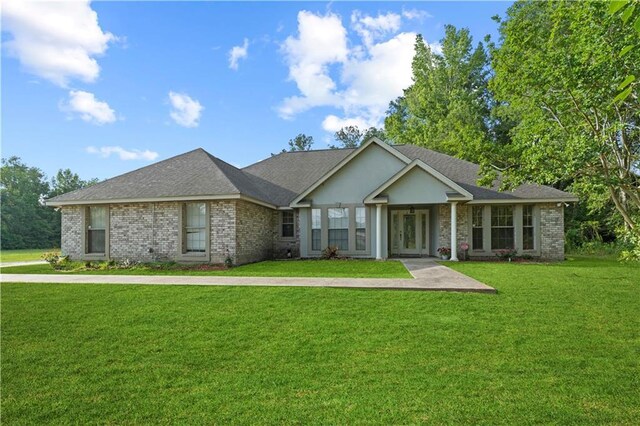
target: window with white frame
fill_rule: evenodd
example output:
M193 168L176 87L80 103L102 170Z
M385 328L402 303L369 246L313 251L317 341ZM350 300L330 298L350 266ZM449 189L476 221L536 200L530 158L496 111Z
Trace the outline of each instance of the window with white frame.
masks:
M202 253L206 251L206 203L187 203L184 205L183 236L184 240L183 245L185 253Z
M284 238L292 238L295 236L294 223L294 211L281 211L281 236Z
M105 206L90 206L87 210L87 242L86 251L90 254L102 254L106 252L106 238L107 222L108 208Z
M356 207L355 212L356 250L366 250L366 211L365 207Z
M340 250L347 251L349 246L348 238L349 230L349 216L347 208L328 208L328 245L337 247Z
M513 213L513 206L491 206L491 246L492 250L507 249L514 249L514 236Z
M321 209L311 209L311 226L312 230L311 232L312 250L317 251L321 250Z
M534 226L533 209L533 205L524 205L523 208L522 224L523 244L523 250L534 250Z
M483 214L484 206L472 206L472 250L483 250Z

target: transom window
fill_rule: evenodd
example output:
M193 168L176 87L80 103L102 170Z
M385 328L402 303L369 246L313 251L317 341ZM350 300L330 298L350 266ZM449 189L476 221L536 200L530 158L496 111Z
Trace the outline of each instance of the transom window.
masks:
M282 223L281 236L285 238L293 238L295 234L294 227L294 211L282 211Z
M484 206L473 206L472 211L472 250L483 250L483 214Z
M523 229L523 250L534 250L534 232L533 209L533 205L523 205L523 215L522 219Z
M311 221L312 233L311 237L312 243L312 250L317 251L321 250L321 209L312 209L311 213Z
M105 253L106 249L106 239L107 217L108 211L106 206L88 206L87 237L87 253Z
M356 250L366 250L366 211L364 207L355 207L355 216L356 238Z
M348 240L349 226L349 216L347 208L328 208L328 230L329 236L328 240L329 246L335 246L340 250L347 251L349 244Z
M187 253L200 253L206 251L206 203L185 203L184 222L184 251Z
M513 206L491 206L491 247L493 250L506 249L514 249L514 237L513 214Z

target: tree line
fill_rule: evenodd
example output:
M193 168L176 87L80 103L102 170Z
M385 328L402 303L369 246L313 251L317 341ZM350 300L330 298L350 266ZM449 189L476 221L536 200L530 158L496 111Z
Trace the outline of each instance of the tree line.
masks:
M35 167L30 167L23 163L20 158L14 156L7 159L2 159L2 165L0 171L0 219L1 223L0 248L5 249L16 249L60 247L61 231L61 215L59 211L44 205L44 200L52 197L97 183L98 179L83 180L69 169L60 169L55 176L48 180L43 172Z

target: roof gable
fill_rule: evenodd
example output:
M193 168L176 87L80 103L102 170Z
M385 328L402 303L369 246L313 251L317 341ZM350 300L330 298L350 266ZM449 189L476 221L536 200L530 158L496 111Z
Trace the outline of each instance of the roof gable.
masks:
M384 183L365 198L365 203L373 203L387 191L399 186L404 180L408 180L408 176L416 176L412 180L414 186L419 186L415 183L422 181L421 188L430 187L433 189L440 190L441 194L424 194L423 197L430 196L433 198L428 200L424 199L420 202L426 203L437 202L443 202L453 200L468 201L473 199L473 195L465 189L450 179L420 160L414 160ZM416 175L415 171L419 171L427 176L420 177ZM433 184L434 182L438 184L435 189ZM411 202L416 203L421 200ZM428 177L425 181L424 177Z
M350 153L340 162L304 191L291 202L291 207L298 207L302 205L301 202L309 195L345 167L356 158L372 146L376 146L381 148L389 154L398 159L405 164L410 162L410 159L376 137L372 137L361 145L361 146Z

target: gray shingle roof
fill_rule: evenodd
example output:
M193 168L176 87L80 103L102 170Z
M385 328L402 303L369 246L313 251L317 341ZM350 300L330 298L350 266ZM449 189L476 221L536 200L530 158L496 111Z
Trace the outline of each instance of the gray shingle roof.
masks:
M211 155L202 149L197 149L104 181L90 187L61 195L47 201L54 206L56 202L76 202L80 203L111 200L130 200L223 195L243 195L277 206L288 206L292 201L354 151L353 149L322 150L281 153L241 169L235 167ZM457 183L472 194L475 200L520 199L564 199L573 198L571 194L546 186L531 184L522 185L513 191L497 191L499 182L492 188L477 187L479 166L435 151L412 145L398 145L393 147L412 160L419 159Z
M476 183L480 177L479 173L480 169L479 165L425 148L413 145L395 145L396 149L411 159L419 159L460 185L474 196L474 200L517 199L555 199L574 198L572 194L548 186L533 184L523 184L511 191L497 191L502 181L498 179L491 188L481 187Z
M245 172L211 155L200 148L104 181L90 187L60 195L49 200L48 203L55 205L56 202L91 202L109 200L128 200L221 195L245 195L267 203L282 203L296 195L289 191L259 177Z

